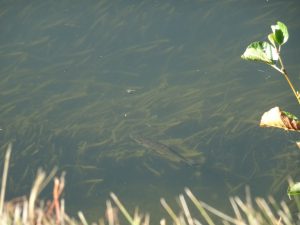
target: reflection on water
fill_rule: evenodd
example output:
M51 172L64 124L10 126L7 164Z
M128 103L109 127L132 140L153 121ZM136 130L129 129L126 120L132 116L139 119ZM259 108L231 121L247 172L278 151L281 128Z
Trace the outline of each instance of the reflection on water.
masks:
M289 162L299 156L295 147L289 142L294 136L275 130L258 128L258 121L263 112L276 105L280 105L286 109L297 114L296 103L281 77L264 66L251 64L240 60L240 55L250 41L264 39L271 24L281 19L290 29L291 38L284 52L286 59L300 52L296 41L299 36L299 5L292 1L267 1L263 2L233 1L214 2L208 1L176 2L127 1L112 2L104 0L87 4L64 1L56 4L52 2L32 3L7 3L0 6L0 66L1 78L0 85L1 143L3 151L5 143L12 141L14 145L14 153L10 181L11 196L22 193L28 189L38 167L42 166L49 170L55 165L67 172L67 189L65 194L68 202L81 204L92 217L95 210L102 207L110 191L115 191L132 209L136 204L151 212L156 212L160 196L172 198L188 186L196 193L202 193L204 200L222 206L229 195L241 193L246 184L250 184L254 193L261 194L285 191L286 164L292 171L294 164ZM291 74L297 75L299 65L286 62ZM197 167L190 167L183 159L199 161ZM132 135L140 135L145 142L140 144L133 140Z

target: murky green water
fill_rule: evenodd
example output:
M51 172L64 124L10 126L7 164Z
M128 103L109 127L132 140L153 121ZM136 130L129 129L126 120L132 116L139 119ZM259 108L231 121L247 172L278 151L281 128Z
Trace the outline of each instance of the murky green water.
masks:
M240 56L251 41L264 39L270 31L270 25L281 19L289 28L290 38L282 53L288 69L296 86L300 87L299 68L300 6L297 1L245 1L113 1L98 1L22 2L12 1L0 4L0 77L0 139L3 153L7 142L13 142L13 155L10 173L9 194L13 196L28 192L38 167L42 167L48 171L55 166L67 172L67 187L65 193L67 208L72 212L81 209L91 218L101 215L110 191L115 192L131 210L135 205L152 214L154 218L160 218L159 198L163 196L172 201L187 186L204 200L222 209L227 203L228 196L243 193L246 184L250 184L253 194L265 195L271 193L285 198L286 180L289 169L296 180L300 174L296 171L299 155L296 145L291 141L297 140L297 135L271 129L262 129L257 126L262 113L277 105L300 116L299 107L283 78L276 72L263 65L242 61ZM192 166L179 158L174 152L193 162ZM133 137L138 136L147 143L138 143Z

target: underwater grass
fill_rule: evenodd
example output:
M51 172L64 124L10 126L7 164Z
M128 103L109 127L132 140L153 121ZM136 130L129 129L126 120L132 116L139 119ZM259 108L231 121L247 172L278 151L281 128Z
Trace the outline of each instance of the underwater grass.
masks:
M14 180L15 187L23 188L25 182L32 179L39 164L51 161L48 166L72 164L72 173L77 174L77 179L97 180L97 175L90 177L90 170L85 167L75 166L88 164L95 167L107 159L118 161L144 157L145 150L128 140L128 133L142 133L146 137L157 140L171 146L177 146L187 155L193 155L214 149L215 158L214 162L220 161L224 168L229 164L225 159L231 157L235 158L232 168L236 169L241 157L241 149L232 150L229 141L247 137L256 125L258 115L248 110L254 99L262 99L254 104L258 112L275 101L288 102L284 93L273 96L271 101L265 89L278 88L281 82L274 83L275 78L266 80L268 84L253 88L244 87L243 80L248 81L244 69L239 69L239 58L230 59L229 55L234 56L239 55L240 46L235 43L235 39L226 42L228 31L224 32L223 22L215 35L210 35L208 43L203 36L200 41L194 31L186 37L191 43L180 42L177 35L156 35L162 24L167 27L173 21L181 18L176 16L183 10L180 5L162 2L153 8L145 1L135 4L124 5L120 8L106 0L97 3L80 7L76 3L74 9L76 13L68 15L59 9L70 7L66 2L57 8L50 3L34 4L26 4L15 12L3 7L3 15L10 15L6 18L18 16L26 26L20 30L18 24L10 20L5 20L15 28L6 31L4 35L13 39L1 40L0 57L3 62L1 69L1 125L3 142L14 140L14 150L20 152L13 158L15 165L27 166L20 180ZM218 9L235 5L238 1L226 1L226 4L214 4L199 13L194 10L181 19L186 22L196 31L201 30L216 19ZM256 17L248 23L253 25L268 17L263 13L259 13L262 17ZM146 172L149 168L154 174L158 174L150 161L146 161ZM49 7L55 7L54 13L37 16L46 8L47 13ZM250 148L248 143L243 145L250 151L260 148L259 144ZM131 94L126 93L126 88L132 88L137 91ZM194 127L192 132L187 128L192 119ZM73 149L67 153L76 159L69 159L64 149ZM268 139L271 135L265 134L258 138ZM118 8L118 17L110 14ZM268 72L265 72L261 80L265 81ZM150 151L148 156L155 159L155 155ZM238 34L238 39L242 40L244 34ZM10 169L16 173L16 166ZM168 160L172 163L173 159L169 156ZM104 173L109 173L109 169L105 169ZM32 162L32 157L39 159Z
M98 223L89 223L86 219L83 213L79 210L77 219L71 218L65 211L65 200L60 198L65 186L64 172L60 178L54 177L56 172L55 168L47 177L45 172L39 170L29 195L18 198L5 202L6 183L8 175L9 162L11 153L11 144L8 145L5 157L0 198L0 225L81 225L93 224L106 225L121 225L120 221L133 225L149 225L151 216L147 213L142 213L136 208L132 216L126 207L114 193L110 193L111 200L107 200L105 214L104 218L100 218ZM170 206L164 198L161 198L161 203L163 207L167 212L168 218L163 218L159 221L161 225L171 224L180 225L194 225L207 224L211 225L222 224L251 225L295 225L300 223L300 213L292 214L286 202L282 201L278 203L270 196L268 201L262 198L255 198L254 203L250 195L250 189L246 187L246 200L244 201L238 197L233 197L229 199L232 207L233 215L228 215L200 200L194 195L190 189L185 188L185 195L179 194L179 202L180 209L178 213ZM46 204L43 200L39 200L39 195L43 189L54 176L53 199ZM118 215L119 210L125 221Z

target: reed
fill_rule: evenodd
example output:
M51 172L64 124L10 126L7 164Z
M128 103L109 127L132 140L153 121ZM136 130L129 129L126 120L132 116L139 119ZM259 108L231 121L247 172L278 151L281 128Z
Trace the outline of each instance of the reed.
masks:
M86 225L90 224L95 225L120 225L118 212L120 211L127 223L133 225L150 225L150 215L146 213L140 213L138 209L131 215L124 205L114 193L110 193L111 199L106 201L106 205L105 218L99 219L98 223L89 223L82 212L78 212L78 219L72 218L65 213L65 200L60 198L65 185L64 174L59 177L55 177L56 169L54 169L47 177L45 171L39 170L31 190L30 195L18 198L5 202L6 181L8 174L9 161L11 150L11 145L9 145L5 156L0 203L0 225ZM179 204L180 208L179 212L174 211L164 198L161 199L161 203L170 219L162 218L159 225L173 224L178 225L199 225L203 224L214 225L220 224L251 225L295 225L300 224L300 213L292 214L286 202L277 202L270 196L268 200L261 198L255 198L253 201L250 195L250 189L246 187L246 200L244 201L238 197L233 197L229 199L232 207L232 215L228 215L200 200L194 195L190 189L185 188L185 194L179 195ZM52 179L54 180L53 195L53 199L50 201L39 200L39 195L42 190ZM192 215L196 208L199 212L194 215Z

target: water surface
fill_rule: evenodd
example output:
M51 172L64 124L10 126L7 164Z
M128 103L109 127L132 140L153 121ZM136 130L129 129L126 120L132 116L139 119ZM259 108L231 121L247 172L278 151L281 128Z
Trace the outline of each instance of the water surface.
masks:
M273 129L264 129L257 127L262 113L277 105L296 114L300 112L292 93L281 75L264 65L241 61L240 56L251 41L265 40L270 31L270 25L280 20L289 27L290 38L283 50L283 56L293 81L299 88L299 51L300 5L295 1L248 1L244 0L220 1L103 1L83 2L78 1L44 2L29 1L20 3L16 1L2 2L0 9L0 101L0 117L2 153L8 141L14 143L9 185L9 197L28 192L38 167L42 167L48 171L55 166L67 172L67 187L65 193L68 211L73 212L81 208L92 220L103 213L103 207L110 191L115 192L131 210L136 206L153 214L156 219L164 215L159 207L159 198L163 196L175 204L174 199L186 185L204 200L222 209L228 205L228 196L243 193L245 185L249 184L254 195L276 194L281 198L285 198L286 181L289 170L295 171L298 154L296 146L292 141L297 139L296 135ZM164 154L169 147L187 159L197 162L196 166L190 166L171 153ZM140 144L132 139L130 135L137 135L153 143ZM158 146L167 146L158 150L152 149ZM292 172L295 179L300 175Z

